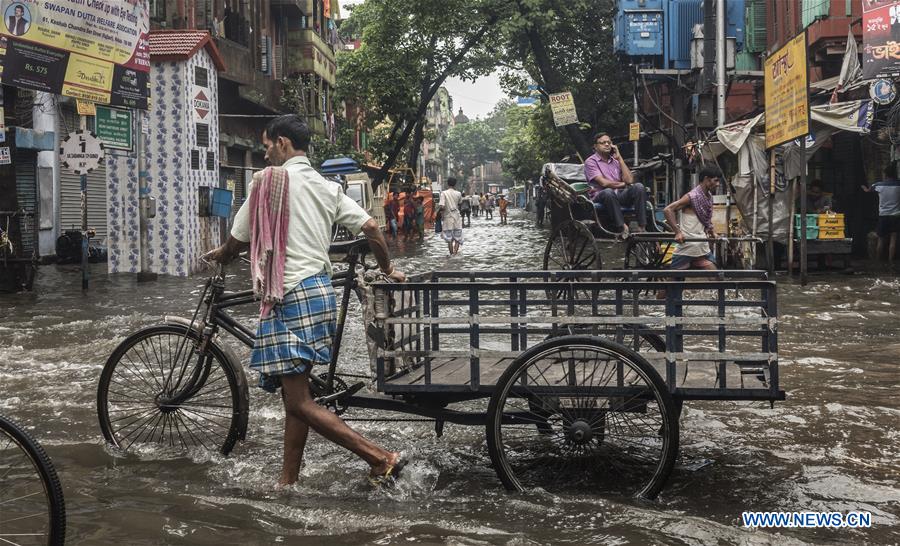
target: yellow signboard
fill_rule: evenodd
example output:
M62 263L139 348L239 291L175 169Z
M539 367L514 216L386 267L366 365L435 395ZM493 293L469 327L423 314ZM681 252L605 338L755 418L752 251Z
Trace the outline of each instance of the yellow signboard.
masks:
M570 91L549 95L550 104L554 119L555 125L559 127L571 124L578 123L578 119L573 97Z
M629 141L638 141L640 138L640 126L639 122L633 122L629 124Z
M809 134L808 78L807 61L806 35L804 31L766 59L764 74L766 149Z
M94 103L80 100L76 100L78 114L84 116L96 116L96 107Z

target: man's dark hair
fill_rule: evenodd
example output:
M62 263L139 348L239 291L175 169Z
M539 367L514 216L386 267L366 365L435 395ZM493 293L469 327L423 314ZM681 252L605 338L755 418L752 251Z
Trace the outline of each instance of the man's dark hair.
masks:
M455 187L457 183L457 181L455 178L451 177L447 179L447 185L450 187Z
M724 179L723 174L719 168L711 165L708 165L701 168L698 174L700 182L707 178L715 178Z
M607 137L609 136L607 133L603 132L599 132L594 135L592 143L596 144L599 139L603 137Z
M24 6L20 5L16 5L14 9L14 12L19 12L20 10L23 15L24 13Z
M311 137L308 125L303 121L301 117L295 114L287 114L272 119L265 128L265 133L268 139L274 142L279 137L284 137L290 140L295 150L308 151L310 141Z

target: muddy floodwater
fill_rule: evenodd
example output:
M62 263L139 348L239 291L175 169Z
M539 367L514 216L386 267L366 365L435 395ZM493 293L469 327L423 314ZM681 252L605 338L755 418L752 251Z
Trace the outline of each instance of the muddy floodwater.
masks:
M449 425L438 439L430 422L353 422L354 426L386 446L409 451L414 461L394 490L375 491L365 482L365 463L316 436L311 436L299 485L282 491L273 488L281 458L282 416L280 397L256 389L256 375L247 369L252 391L247 439L227 457L206 451L175 458L149 452L124 456L106 449L96 419L96 388L104 361L129 332L159 322L164 314L191 316L204 278L169 278L138 285L132 275L105 276L105 263L93 266L90 291L82 293L76 266L41 266L34 293L0 296L0 412L22 423L47 449L58 470L67 500L69 544L358 544L365 543L486 544L897 544L900 534L900 278L888 275L815 274L809 287L778 276L780 375L788 399L770 408L767 402L689 402L682 417L681 456L673 476L657 501L649 503L594 494L559 496L537 491L507 494L491 468L482 428ZM397 266L406 271L537 269L548 235L515 210L508 225L475 217L460 255L449 259L445 245L430 232L425 242L393 242ZM740 517L744 510L871 512L872 526L866 529L744 529ZM368 370L362 323L355 305L351 309L340 367L360 374ZM228 281L231 289L248 288L247 272L236 269ZM350 410L347 417L366 418L389 415ZM603 263L621 268L615 247ZM232 339L228 340L243 358L249 353Z

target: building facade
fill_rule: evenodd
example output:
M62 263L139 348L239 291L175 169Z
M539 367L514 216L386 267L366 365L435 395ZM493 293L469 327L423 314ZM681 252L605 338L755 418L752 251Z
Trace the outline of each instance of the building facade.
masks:
M453 101L447 89L441 86L430 102L426 114L427 123L426 128L426 135L431 136L423 141L420 157L419 174L426 176L432 181L442 185L452 167L452 163L447 149L446 140L450 130L455 123L453 113Z

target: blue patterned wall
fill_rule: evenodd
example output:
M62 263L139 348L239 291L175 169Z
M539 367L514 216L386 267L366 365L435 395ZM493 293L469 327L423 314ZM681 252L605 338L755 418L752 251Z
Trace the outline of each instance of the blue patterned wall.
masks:
M149 127L147 157L150 195L156 198L157 216L149 220L148 253L151 271L162 274L186 276L201 269L199 256L218 245L220 239L219 222L216 217L199 217L199 186L218 186L219 149L217 70L208 54L202 50L187 61L153 63L151 67L152 102L147 123ZM118 153L107 155L109 273L136 272L140 269L139 251L137 159L134 154ZM204 121L209 121L209 148L198 148L192 100L194 93L194 67L198 65L208 69L210 111ZM200 170L191 169L191 149L200 150ZM206 150L214 152L213 170L206 170Z

